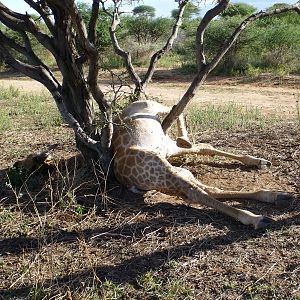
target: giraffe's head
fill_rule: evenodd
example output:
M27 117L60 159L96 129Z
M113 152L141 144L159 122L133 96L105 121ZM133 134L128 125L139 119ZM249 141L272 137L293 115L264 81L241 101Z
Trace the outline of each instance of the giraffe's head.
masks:
M48 152L42 152L44 153L36 154L32 154L28 155L25 159L16 161L13 166L13 167L18 169L22 169L27 173L31 173L37 170L42 169L48 169L52 167L53 161L52 155Z
M14 163L13 167L18 169L22 169L27 173L31 173L37 170L46 170L53 169L54 165L54 161L52 156L49 152L58 146L58 144L54 144L49 146L48 147L45 151L39 153L35 153L28 155L25 159L19 160Z

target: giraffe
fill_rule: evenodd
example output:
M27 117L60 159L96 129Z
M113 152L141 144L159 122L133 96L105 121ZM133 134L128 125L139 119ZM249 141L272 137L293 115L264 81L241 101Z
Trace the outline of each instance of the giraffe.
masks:
M255 166L262 168L272 165L268 160L247 155L239 155L219 150L208 144L200 144L192 145L188 139L182 116L178 120L178 130L179 136L175 142L162 130L159 115L169 112L170 108L153 101L139 101L131 104L123 110L115 124L112 142L114 157L113 167L116 178L124 185L134 192L141 192L151 190L156 190L166 194L180 196L185 202L204 205L212 208L241 222L246 225L250 225L257 229L263 228L270 224L273 220L267 216L255 214L249 211L232 207L220 201L226 199L244 199L261 201L277 205L286 205L293 198L289 193L264 190L258 190L253 192L227 191L214 187L205 185L195 178L191 172L186 169L174 166L167 160L170 158L190 154L207 155L211 156L218 155L230 158L249 166Z

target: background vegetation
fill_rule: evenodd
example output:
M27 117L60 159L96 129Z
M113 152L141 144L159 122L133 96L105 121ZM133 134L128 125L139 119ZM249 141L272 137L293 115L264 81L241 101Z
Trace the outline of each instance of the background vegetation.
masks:
M254 76L262 72L271 72L281 75L300 72L300 20L295 12L292 12L260 20L245 30L238 40L214 72L217 74ZM156 17L155 8L147 5L141 5L133 8L132 14L123 15L122 23L117 32L122 47L131 51L135 65L140 66L145 65L151 55L164 44L178 11L173 9L169 18ZM160 67L179 68L186 73L191 73L195 69L194 54L194 36L201 17L199 7L190 3L185 12L181 31L173 52L163 58L160 62ZM245 3L237 3L231 5L223 14L212 22L206 32L205 46L208 58L214 54L242 20L258 9ZM121 59L115 55L111 45L108 29L111 19L101 10L101 16L97 28L97 46L102 54L101 58L103 68L119 68L124 67ZM54 66L55 62L32 37L34 49L41 57ZM86 24L89 20L91 9L90 5L82 2L79 6ZM11 32L11 38L21 40L16 33ZM283 3L273 5L270 9L287 5ZM5 64L0 60L0 68L5 70Z

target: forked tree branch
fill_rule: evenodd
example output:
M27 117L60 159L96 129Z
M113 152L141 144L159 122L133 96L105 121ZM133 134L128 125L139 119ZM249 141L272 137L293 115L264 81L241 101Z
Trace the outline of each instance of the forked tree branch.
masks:
M237 28L234 32L224 44L220 50L211 61L210 63L206 64L203 63L204 52L199 48L196 54L201 56L197 57L197 61L198 71L191 84L176 106L174 106L169 114L164 118L162 125L164 131L167 131L173 123L183 111L194 96L197 90L205 80L208 75L216 66L223 57L228 51L234 43L243 30L254 21L261 18L270 16L294 10L300 15L300 1L298 1L297 4L284 7L269 11L262 11L253 14L243 21ZM224 0L219 2L218 7L223 1L224 9L226 8L225 4L229 1L228 0ZM210 14L213 9L215 13L219 12L213 8L211 11L206 12ZM212 17L209 19L212 20Z
M189 1L190 0L184 0L180 2L178 15L177 15L175 24L174 25L172 29L171 35L169 37L165 45L152 56L150 62L148 69L142 81L142 86L145 87L145 86L152 78L155 68L156 65L158 61L164 54L172 49L174 41L175 41L178 35L179 28L180 28L182 24L182 20L185 7Z
M37 26L35 22L30 15L26 14L26 15L14 12L0 2L0 21L6 26L11 29L15 31L26 31L34 35L39 42L55 56L55 49L54 44L52 39Z
M41 66L46 69L49 74L53 80L54 81L58 84L58 82L55 77L53 73L51 71L40 59L34 52L32 49L30 41L27 35L24 31L20 31L21 36L22 35L25 46L25 47L22 46L12 39L4 34L0 29L0 40L1 44L7 48L7 47L14 50L20 54L27 58L28 62L36 66ZM4 48L1 49L4 51Z
M220 1L215 7L208 11L207 12L201 21L197 29L196 36L196 54L197 64L198 70L201 70L206 64L206 59L204 51L204 34L207 27L212 20L214 18L222 12L228 7L230 0L226 0L224 1Z
M5 45L10 48L13 49L24 56L30 61L34 63L35 61L35 59L28 53L26 48L17 43L16 41L11 38L7 36L0 30L0 41L2 45Z
M114 0L114 10L112 14L106 10L105 5L105 0L101 1L103 11L111 17L112 21L111 25L109 29L112 42L116 54L120 56L123 60L130 77L133 82L135 86L135 94L138 98L145 87L152 77L155 69L155 67L158 61L164 54L172 49L174 41L176 40L180 26L182 25L182 19L184 10L189 0L183 0L179 1L179 12L174 25L171 33L165 45L152 56L146 73L142 80L138 75L133 66L130 52L126 52L119 44L116 34L117 27L120 23L120 19L119 6L121 2L120 0Z
M114 1L114 9L112 14L107 11L105 7L105 1L101 1L102 7L104 12L111 16L112 20L111 24L109 28L110 37L115 51L117 55L119 55L123 60L128 73L135 86L137 91L142 91L141 79L134 69L132 62L131 54L120 47L116 34L116 32L117 28L120 23L120 17L119 8L121 1L115 0Z

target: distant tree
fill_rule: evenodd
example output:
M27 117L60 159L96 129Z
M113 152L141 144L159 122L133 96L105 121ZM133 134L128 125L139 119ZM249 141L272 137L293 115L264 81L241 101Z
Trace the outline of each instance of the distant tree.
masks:
M252 26L247 28L226 54L218 66L216 71L222 73L230 74L244 73L248 67L248 65L253 56L257 55L257 50L261 55L261 51L258 51L264 48L261 43L262 39L260 33L255 26ZM223 46L223 41L228 39L232 34L240 23L243 17L239 16L234 16L232 17L224 17L214 20L207 29L206 33L205 46L208 57L213 57Z
M133 14L133 15L147 17L151 17L151 18L155 17L155 8L151 6L147 5L141 5L136 7L132 10Z
M171 24L171 20L166 18L156 18L150 19L146 17L142 17L133 17L128 19L126 24L127 28L126 35L132 36L139 44L152 43L156 43L160 39L166 36L169 30Z
M222 12L221 15L223 17L229 17L238 16L245 17L250 15L254 13L257 9L251 5L244 3L233 3L235 4L230 4L227 9Z
M186 5L186 8L183 14L183 18L186 20L190 20L190 19L199 15L200 14L200 10L199 6L196 5L190 2ZM172 18L176 19L178 17L179 9L173 9L171 13Z
M276 9L279 9L285 7L289 5L288 3L275 3L275 4L267 8L266 10L269 11Z

